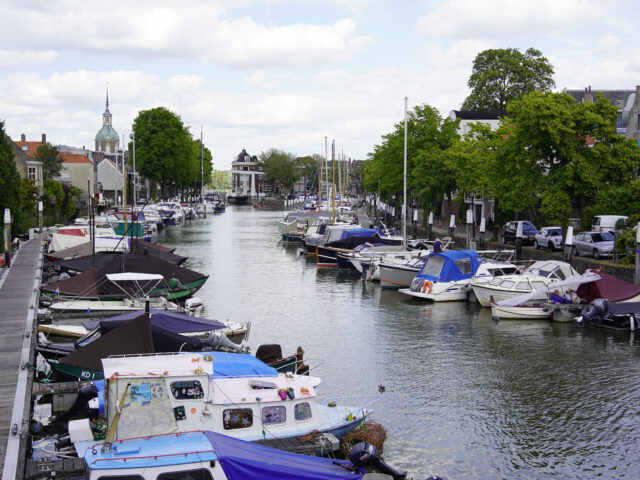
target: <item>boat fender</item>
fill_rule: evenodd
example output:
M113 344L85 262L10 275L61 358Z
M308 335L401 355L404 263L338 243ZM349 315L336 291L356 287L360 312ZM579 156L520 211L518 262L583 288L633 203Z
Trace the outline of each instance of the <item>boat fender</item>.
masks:
M433 284L431 281L427 280L424 280L422 288L421 293L425 293L425 291L428 293L432 293Z

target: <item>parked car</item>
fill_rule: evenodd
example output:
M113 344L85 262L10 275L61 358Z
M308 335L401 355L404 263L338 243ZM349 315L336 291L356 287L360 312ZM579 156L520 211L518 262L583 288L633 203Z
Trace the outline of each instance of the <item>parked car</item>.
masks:
M551 250L561 249L563 244L563 234L562 227L556 226L542 227L535 237L534 243L535 249L544 248Z
M534 243L536 234L538 233L538 229L529 221L511 221L506 223L501 230L501 235L502 243L515 243L518 223L522 222L523 240L523 245L531 245Z
M615 237L611 232L603 232L593 231L591 232L581 232L576 235L573 240L572 254L576 256L581 255L592 256L597 259L606 256L611 256L613 252Z
M626 223L629 217L620 215L596 215L594 218L594 222L591 226L591 231L597 231L601 232L606 231L614 233L618 233L626 228Z

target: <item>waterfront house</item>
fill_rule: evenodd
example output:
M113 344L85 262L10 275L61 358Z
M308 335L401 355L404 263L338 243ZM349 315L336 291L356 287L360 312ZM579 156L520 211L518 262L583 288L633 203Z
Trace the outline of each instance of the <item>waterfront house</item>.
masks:
M42 142L36 142L26 141L26 137L22 133L20 142L14 142L7 136L7 140L12 150L17 171L21 178L32 180L41 195L43 192L43 168L42 163L34 159L38 147L46 143L46 135L42 133Z

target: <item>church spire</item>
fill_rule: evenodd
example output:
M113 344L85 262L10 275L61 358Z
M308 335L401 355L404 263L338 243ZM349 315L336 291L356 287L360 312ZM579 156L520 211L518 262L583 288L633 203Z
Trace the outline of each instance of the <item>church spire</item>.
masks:
M103 126L111 126L112 124L112 116L109 110L109 105L108 88L108 84L107 82L106 97L106 108L104 113L103 114Z

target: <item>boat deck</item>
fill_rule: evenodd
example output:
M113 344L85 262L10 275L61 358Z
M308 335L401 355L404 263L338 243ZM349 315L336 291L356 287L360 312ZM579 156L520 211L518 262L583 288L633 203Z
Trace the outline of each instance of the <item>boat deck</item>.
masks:
M4 464L2 478L6 480L23 477L23 472L29 427L29 412L33 369L27 368L34 355L34 332L42 267L43 249L38 237L23 244L12 260L11 266L0 281L0 309L2 316L0 323L0 363L3 367L0 371L0 458Z

